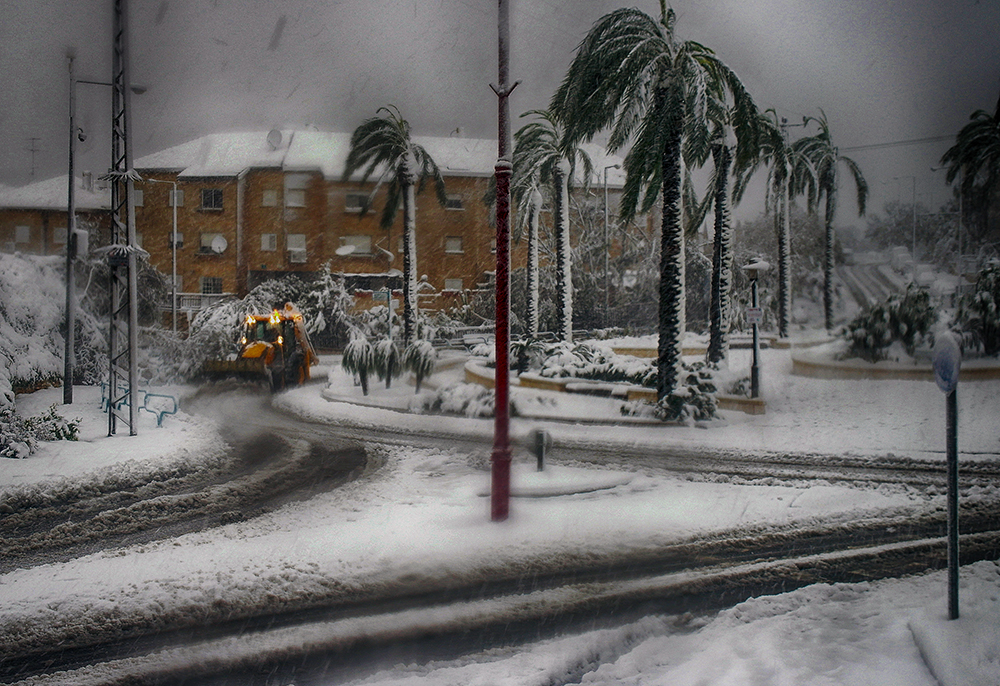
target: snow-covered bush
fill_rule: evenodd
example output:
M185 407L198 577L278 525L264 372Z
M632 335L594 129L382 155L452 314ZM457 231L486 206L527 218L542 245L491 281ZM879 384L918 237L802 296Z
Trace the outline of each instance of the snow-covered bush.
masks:
M529 337L530 338L521 338L513 340L510 345L510 357L514 362L514 366L519 373L524 373L530 368L539 368L545 356L547 346L545 342L538 339Z
M403 364L406 369L413 373L415 377L416 393L420 392L423 380L433 374L436 364L436 351L428 340L418 340L406 347L403 356Z
M12 407L0 410L0 457L23 459L33 453L40 441L77 440L81 419L68 420L57 414L54 404L44 413L32 418L24 418L16 414Z
M622 405L622 414L628 416L650 416L665 421L683 421L689 418L699 421L706 421L717 417L716 387L713 377L715 367L701 361L689 366L685 364L682 379L683 384L656 403L645 401L633 401Z
M360 381L364 395L368 395L368 376L375 371L375 352L373 347L363 335L357 335L349 341L343 352L342 367L349 373L357 375Z
M584 343L575 345L562 343L556 343L547 347L539 372L543 376L553 378L575 378L611 382L624 382L647 387L655 387L657 376L654 360L636 358L628 355L619 355L608 349L595 346Z
M858 357L873 363L887 358L887 349L897 341L901 343L908 355L912 356L917 346L924 342L938 318L928 292L911 284L904 294L891 296L887 301L870 306L856 316L845 328L844 335L849 344L845 357Z
M410 407L411 411L418 412L436 412L463 415L469 417L492 417L494 413L494 394L492 390L478 384L462 382L458 382L437 390L432 394L425 394L415 398Z
M377 342L374 346L374 370L378 377L386 382L386 388L390 388L392 379L400 376L403 368L402 361L402 357L398 347L395 342L389 339L384 339Z
M974 289L961 299L956 319L972 344L981 349L986 355L993 356L1000 353L1000 262L993 261L980 271Z

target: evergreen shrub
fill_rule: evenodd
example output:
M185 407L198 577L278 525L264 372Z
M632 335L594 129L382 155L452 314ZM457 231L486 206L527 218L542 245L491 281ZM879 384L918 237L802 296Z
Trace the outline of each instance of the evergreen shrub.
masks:
M937 314L927 291L910 284L904 294L891 296L883 303L873 304L857 315L845 328L844 335L849 345L845 357L856 357L871 362L877 362L886 359L889 347L897 341L902 344L908 355L913 355L917 346L925 340L937 318Z

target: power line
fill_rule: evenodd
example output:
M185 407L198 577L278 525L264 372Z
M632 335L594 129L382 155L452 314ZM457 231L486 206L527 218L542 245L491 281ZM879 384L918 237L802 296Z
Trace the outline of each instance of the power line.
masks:
M871 150L905 146L953 140L954 135L947 135L945 136L939 136L905 140L872 144L840 148L841 151L850 151Z

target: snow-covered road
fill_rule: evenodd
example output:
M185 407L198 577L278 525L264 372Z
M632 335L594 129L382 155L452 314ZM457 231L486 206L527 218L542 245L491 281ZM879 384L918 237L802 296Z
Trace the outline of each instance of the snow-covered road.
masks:
M531 491L557 487L562 496L515 499L510 520L500 526L488 523L488 473L482 469L486 451L471 447L490 434L490 421L411 415L322 401L314 387L281 396L306 417L418 434L417 422L429 422L438 433L454 426L463 439L450 449L387 447L370 454L381 467L356 482L256 517L161 541L129 546L0 575L0 646L4 655L63 649L180 626L192 628L272 614L305 617L308 608L346 608L371 599L467 588L486 578L524 580L529 586L557 562L567 570L688 550L694 560L717 543L714 562L727 559L722 541L729 540L751 549L773 540L771 556L733 561L732 565L770 565L803 582L822 580L813 568L784 564L779 538L796 542L806 530L841 530L846 540L866 522L874 533L859 543L865 548L886 541L873 536L881 529L899 531L919 513L935 517L944 504L940 489L897 484L787 478L777 479L680 473L650 464L633 469L607 464L552 465L542 474L519 452L514 483ZM699 445L760 456L779 430L789 453L812 453L825 442L836 452L873 465L890 455L881 445L894 445L894 454L935 466L934 447L920 415L924 385L910 381L904 390L846 384L864 395L832 385L825 401L808 397L818 382L786 379L784 389L769 388L776 412L760 419L734 417L718 428L676 427L665 431L549 424L557 444L576 434L580 452L602 443L625 447L660 445L688 450ZM137 440L86 435L84 443L5 467L4 484L22 483L27 491L46 491L54 481L44 473L77 473L76 482L114 480L121 471L147 470L154 455L175 462L179 446L213 430L196 420L179 417L156 435L144 428ZM192 664L206 667L285 656L317 646L315 628L300 621L284 627L278 653L268 653L261 642L277 636L248 632L212 647ZM446 625L461 621L463 602L394 608L366 624L344 618L327 618L358 635L404 630L407 619L418 629L432 619ZM965 397L981 395L968 449L995 449L997 418L988 391L970 388ZM101 463L115 447L144 444L143 460L123 468ZM997 500L996 484L966 488L965 499L991 507ZM582 589L633 582L624 577L587 580ZM544 616L551 599L532 595L527 605ZM915 566L925 569L937 543L908 543L927 546ZM873 564L842 557L854 570L874 574ZM91 683L109 683L112 672L96 670L87 677ZM169 651L144 656L143 664L172 659ZM832 397L854 398L852 407L829 407ZM492 621L482 606L470 605L481 623ZM805 430L793 436L788 413L797 405L794 423ZM894 407L887 397L905 398L906 412ZM515 596L498 592L490 597L502 605ZM533 426L522 422L515 431L523 439ZM875 559L899 560L881 548ZM862 403L867 396L877 400L874 408ZM87 684L82 671L72 679ZM812 467L824 467L821 455Z

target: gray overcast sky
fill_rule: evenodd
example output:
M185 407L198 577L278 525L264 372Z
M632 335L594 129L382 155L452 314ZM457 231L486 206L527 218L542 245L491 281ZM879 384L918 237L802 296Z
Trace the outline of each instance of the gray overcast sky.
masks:
M383 104L397 104L417 134L446 135L460 126L468 136L495 137L497 100L487 85L496 80L496 2L484 0L131 0L132 81L148 86L148 93L133 99L133 144L136 157L214 131L311 125L348 132ZM792 122L824 109L839 147L843 148L955 134L975 108L994 109L1000 84L1000 1L984 0L674 0L679 38L704 42L738 73L761 108L774 107ZM78 77L109 80L111 0L0 0L0 183L29 183L34 145L35 181L65 172L67 162L68 82L65 53L73 45ZM595 21L612 9L632 3L654 16L660 11L657 0L512 0L512 78L522 82L512 97L512 114L546 106L582 37ZM874 212L888 199L909 200L914 176L919 200L938 202L945 197L942 174L929 171L950 143L944 142L845 151L862 165L873 191ZM81 168L102 171L108 167L110 94L107 87L80 85L77 115L89 138L80 146ZM840 220L847 224L854 204L844 202Z

